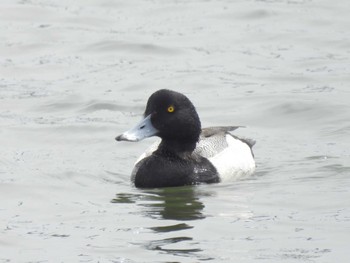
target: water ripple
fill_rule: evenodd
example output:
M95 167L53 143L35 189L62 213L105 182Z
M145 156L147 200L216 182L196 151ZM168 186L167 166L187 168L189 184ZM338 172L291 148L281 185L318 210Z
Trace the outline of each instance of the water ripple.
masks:
M135 43L120 41L115 41L110 40L106 41L103 41L92 44L84 49L85 51L90 53L93 52L118 52L137 53L157 55L176 55L180 53L179 49L170 48L148 43Z

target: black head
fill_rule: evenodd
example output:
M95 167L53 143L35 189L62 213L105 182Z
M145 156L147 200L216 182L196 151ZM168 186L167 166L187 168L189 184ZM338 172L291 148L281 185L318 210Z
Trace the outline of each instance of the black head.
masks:
M193 143L193 150L197 141L198 141L201 130L201 123L195 108L189 99L183 94L170 90L162 89L152 94L148 100L145 112L145 117L150 115L152 125L159 131L157 135L166 141L172 142Z

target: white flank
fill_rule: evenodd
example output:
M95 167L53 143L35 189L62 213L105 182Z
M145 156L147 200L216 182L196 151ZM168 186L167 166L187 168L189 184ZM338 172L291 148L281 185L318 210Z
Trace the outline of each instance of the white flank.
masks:
M222 182L228 181L232 181L246 177L250 176L255 170L255 163L250 147L245 143L240 140L235 138L227 133L226 140L229 146L219 153L209 159L216 168L220 176Z

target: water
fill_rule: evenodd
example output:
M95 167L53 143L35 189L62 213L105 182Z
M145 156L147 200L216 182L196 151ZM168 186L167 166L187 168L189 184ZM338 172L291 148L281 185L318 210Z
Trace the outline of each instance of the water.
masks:
M348 1L313 0L271 1L111 1L3 0L0 9L0 124L0 262L345 262L349 261L350 221L350 117L349 103L350 93L350 22ZM134 160L154 139L133 143L116 143L113 138L139 121L149 95L159 88L169 88L185 93L197 107L203 126L220 125L245 125L236 133L256 139L255 153L258 166L256 174L250 179L231 183L167 189L139 190L131 186L129 179Z

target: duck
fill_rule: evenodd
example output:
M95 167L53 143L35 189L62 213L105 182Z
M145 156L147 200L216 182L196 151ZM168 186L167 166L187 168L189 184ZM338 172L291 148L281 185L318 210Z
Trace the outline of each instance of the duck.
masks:
M144 118L134 127L115 137L116 141L123 141L136 142L152 136L160 137L160 141L155 143L138 158L131 174L131 180L136 188L155 188L217 183L247 177L253 174L256 167L253 150L254 140L240 137L232 134L233 131L244 126L224 126L201 128L201 122L195 107L191 101L183 94L169 89L162 89L153 93L148 99L144 113Z

